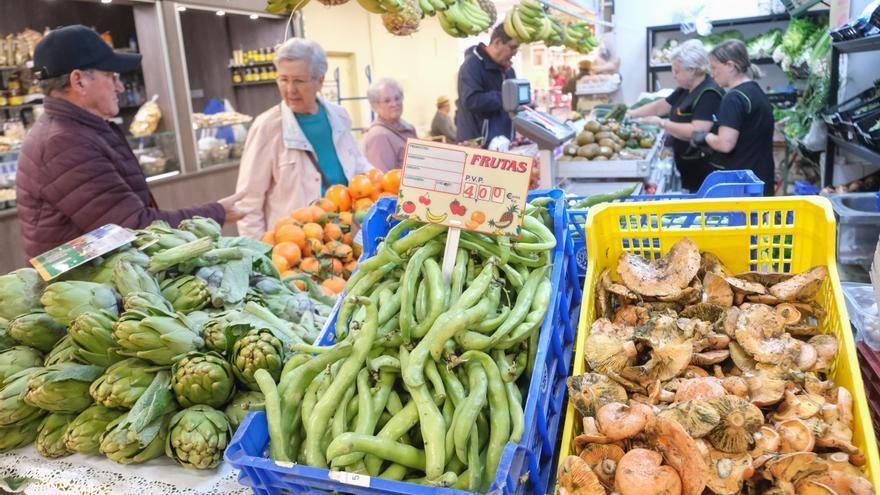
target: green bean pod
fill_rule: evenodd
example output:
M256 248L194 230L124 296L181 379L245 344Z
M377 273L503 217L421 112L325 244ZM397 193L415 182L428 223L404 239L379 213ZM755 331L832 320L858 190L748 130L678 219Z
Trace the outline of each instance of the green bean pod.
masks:
M447 396L443 380L438 370L435 362L430 360L426 360L424 373L428 380L431 384L434 391L433 395L435 402L444 402Z
M376 456L412 469L425 470L426 462L426 452L411 446L370 435L349 432L341 435L333 440L327 448L327 457L332 461L338 457L357 452Z
M467 464L471 472L469 479L468 488L469 491L476 492L480 490L482 482L482 463L480 459L480 453L479 436L476 425L472 425L468 446L468 450L467 454L468 460Z
M445 457L445 435L446 431L444 419L438 407L434 402L425 383L418 384L409 382L405 373L404 381L419 412L420 428L424 443L426 464L425 471L428 479L437 479L444 473ZM401 362L405 370L413 367L413 360L405 348L401 345L400 356Z
M379 313L379 325L383 326L390 320L399 313L401 302L401 288L398 287L390 299L380 304Z
M410 342L413 334L413 330L416 325L414 310L414 305L417 289L416 284L421 271L421 265L429 258L441 252L443 247L439 242L432 241L417 249L411 258L407 263L405 272L401 284L401 303L399 317L399 324L404 342Z
M458 248L455 263L453 269L451 280L451 286L445 307L447 309L458 300L464 289L467 277L467 265L469 256L466 250Z
M402 481L405 477L409 469L401 464L393 463L378 476L382 478L395 481Z
M379 372L380 370L393 371L400 371L400 361L394 356L385 354L368 360L367 365L370 371L375 372Z
M425 274L423 287L425 287L426 295L424 302L426 313L424 317L420 318L417 324L413 329L413 337L418 338L423 338L433 324L444 310L448 291L443 282L441 269L438 263L432 259L427 259L422 267Z
M480 411L486 403L488 386L486 373L478 363L468 363L467 368L470 393L464 403L458 407L460 411L454 425L455 430L454 435L456 454L462 462L467 462L467 445L470 432Z
M453 405L457 408L466 398L466 392L461 382L455 374L444 365L440 365L438 370L446 388L448 397L452 400Z
M333 416L332 427L332 437L334 438L348 431L349 422L348 421L348 405L355 393L356 386L350 386L343 397L339 407Z
M472 327L476 331L484 334L493 332L506 320L511 310L509 306L504 305L496 315Z
M361 279L355 285L347 284L351 289L346 291L343 301L339 308L335 327L337 341L344 340L349 337L349 320L354 310L354 301L356 297L364 296L370 292L373 286L385 277L396 266L392 263L388 263L372 271Z
M424 267L421 271L422 275L417 279L416 284L417 290L416 288L415 307L414 312L416 323L417 323L425 319L427 314L427 299L426 295L429 288L427 283L418 283L420 282L424 282ZM417 334L415 337L418 338Z
M418 423L419 419L419 414L415 402L411 401L396 414L387 422L377 435L380 438L396 441L402 437ZM373 456L367 455L365 459L365 463L370 474L378 473L383 459Z
M552 282L548 279L544 278L540 283L535 292L527 317L508 335L498 343L497 347L501 349L509 349L521 342L529 338L532 334L537 333L546 316L550 303L552 288Z
M524 432L524 414L521 399L521 395L519 389L513 381L503 383L507 394L509 406L511 430L509 441L517 444L521 439Z
M473 360L481 365L486 374L488 385L488 400L490 408L490 421L489 444L487 451L486 472L491 473L496 472L504 447L510 437L510 424L511 420L507 392L495 361L488 355L479 351L467 351L459 359L465 362Z
M514 250L520 253L525 253L547 251L552 250L556 245L556 239L554 234L540 221L527 215L524 219L523 227L538 236L540 242L530 243L519 242L513 245Z
M271 440L270 445L270 454L273 459L286 462L290 461L290 456L287 449L288 442L283 430L282 425L281 405L279 395L274 380L269 372L263 369L260 369L255 372L254 377L259 387L265 398L265 407L269 432Z

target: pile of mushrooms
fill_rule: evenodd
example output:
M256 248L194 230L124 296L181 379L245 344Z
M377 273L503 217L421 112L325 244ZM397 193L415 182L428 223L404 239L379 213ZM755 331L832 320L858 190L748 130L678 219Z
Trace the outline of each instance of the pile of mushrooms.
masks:
M563 458L558 473L559 495L698 495L703 494L835 495L875 493L864 473L865 456L853 443L853 398L849 391L824 378L836 357L839 344L834 336L820 333L817 324L826 314L815 298L828 273L825 266L817 266L797 275L756 272L734 274L712 253L701 253L693 241L684 237L662 258L652 261L625 252L618 261L616 282L609 269L600 274L596 295L596 319L584 344L587 373L567 379L569 398L582 421L583 432L574 439L575 454Z

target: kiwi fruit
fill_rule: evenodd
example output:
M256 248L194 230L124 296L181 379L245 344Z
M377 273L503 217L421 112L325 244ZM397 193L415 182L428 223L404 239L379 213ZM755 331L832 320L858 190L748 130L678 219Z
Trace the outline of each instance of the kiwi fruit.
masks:
M564 154L570 156L576 156L579 146L574 144L569 144L564 147Z
M610 147L616 152L614 153L619 153L623 148L623 146L619 143L615 143Z
M601 126L600 125L597 121L591 120L586 123L583 130L588 131L594 133L599 131Z
M599 146L597 153L598 155L606 157L606 158L612 155L614 152L610 147L604 146Z
M599 146L612 147L615 143L612 139L608 138L603 138L598 141Z
M593 133L589 131L586 131L579 133L576 139L577 145L581 146L595 142L595 137Z
M600 155L599 155L594 158L593 157L593 161L607 161L609 160L608 157Z

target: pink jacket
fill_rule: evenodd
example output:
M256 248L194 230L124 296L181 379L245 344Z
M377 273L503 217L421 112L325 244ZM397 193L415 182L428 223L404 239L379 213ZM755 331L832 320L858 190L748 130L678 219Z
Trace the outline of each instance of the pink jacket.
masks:
M384 172L397 168L402 168L407 138L418 139L417 135L414 127L401 119L398 123L392 124L376 121L368 129L364 137L364 152L369 162Z
M294 118L288 119L287 128L282 123L282 104L274 106L256 118L248 134L241 162L236 191L246 190L246 196L239 202L240 207L250 213L237 223L239 234L253 238L259 238L268 230L273 229L278 220L291 214L294 209L306 206L321 197L321 179L307 152L315 152ZM355 175L367 172L372 167L359 149L351 130L351 121L345 109L318 97L327 112L337 153L347 179L351 180Z

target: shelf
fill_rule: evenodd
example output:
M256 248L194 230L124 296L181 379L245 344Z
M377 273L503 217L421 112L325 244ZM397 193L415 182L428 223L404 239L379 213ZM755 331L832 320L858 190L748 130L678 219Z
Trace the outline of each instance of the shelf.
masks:
M265 67L274 66L274 62L261 62L257 63L242 65L233 65L227 66L231 70L240 69L244 69L260 67Z
M42 103L26 103L19 105L14 105L0 106L0 111L7 110L14 111L33 107L42 105Z
M778 22L790 21L791 17L788 13L776 14L741 18L717 20L710 20L713 29L751 24ZM680 31L681 23L676 24L672 24L648 27L649 30L655 32L667 32ZM807 16L817 16L826 15L830 12L826 10L811 11L803 13Z
M238 88L242 87L255 86L265 85L272 84L276 84L276 80L266 80L264 81L260 81L243 83L233 84L233 87Z
M839 42L833 42L832 47L840 53L853 53L871 51L880 50L880 35L876 35L858 39Z
M786 8L790 16L794 18L802 14L807 13L813 7L818 4L823 2L823 0L807 0L797 7L789 10L788 4L792 3L789 1L783 1L783 4L786 4Z
M671 71L671 64L661 64L659 65L655 65L649 66L649 72L664 72ZM772 58L768 57L766 58L762 58L751 60L751 62L757 65L772 65L776 63Z
M847 141L837 136L829 134L828 137L838 146L842 149L853 153L873 163L880 163L880 152L875 151L859 144Z

